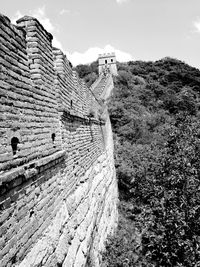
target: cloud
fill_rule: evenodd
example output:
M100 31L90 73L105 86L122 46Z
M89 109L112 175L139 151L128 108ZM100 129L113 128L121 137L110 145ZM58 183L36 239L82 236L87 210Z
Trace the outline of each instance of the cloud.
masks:
M16 12L12 18L11 17L11 21L14 25L18 19L23 17L24 15L20 12L22 11L17 10L19 11L16 11Z
M132 56L130 54L115 48L109 44L104 47L105 48L93 47L89 48L89 49L82 53L78 52L68 53L67 51L66 54L68 58L72 63L75 66L79 64L87 64L97 60L99 54L113 52L115 52L117 60L117 61L124 62L132 60Z
M113 52L115 52L117 60L123 62L129 61L132 60L132 56L130 54L115 48L109 44L104 47L105 48L96 47L92 47L82 53L76 51L71 53L65 51L62 44L57 38L55 33L58 31L56 27L52 24L51 20L47 17L46 12L45 6L38 8L34 10L30 10L27 14L38 19L45 29L53 34L53 38L52 45L57 48L61 49L67 56L70 61L71 61L73 65L84 64L90 63L94 61L98 58L98 54ZM26 14L23 14L18 10L12 19L13 24L16 20L24 16ZM63 10L64 14L65 12L63 8Z
M51 20L47 17L46 12L46 10L45 5L34 10L31 10L27 13L29 14L22 14L21 11L18 10L11 20L14 24L16 21L16 20L24 16L24 15L28 15L37 18L42 25L43 25L46 30L52 33L52 32L56 30L55 26L52 24Z
M53 35L52 46L58 48L63 51L64 51L63 45L62 44L57 38L55 35Z
M197 18L196 22L195 20L193 24L197 33L198 31L200 34L200 18Z
M122 4L128 2L130 0L117 0L115 1L119 4Z
M66 9L62 9L59 13L60 15L69 14L70 12L70 10Z
M44 27L47 31L53 34L53 38L52 45L62 50L63 50L62 44L61 43L57 38L55 35L56 32L58 32L57 26L56 28L46 14L46 10L45 5L34 10L30 10L28 13L29 16L31 16L38 19L38 20ZM23 17L25 15L27 15L27 14L22 14L21 11L18 10L15 14L11 20L14 24L18 19Z
M47 16L46 13L45 6L41 7L38 8L38 9L31 11L30 10L30 15L38 19L42 25L43 25L46 30L52 33L54 30L55 32L55 27Z

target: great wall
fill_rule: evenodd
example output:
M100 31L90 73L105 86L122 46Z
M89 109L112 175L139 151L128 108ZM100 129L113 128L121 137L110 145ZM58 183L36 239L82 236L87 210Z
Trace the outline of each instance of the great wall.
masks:
M118 200L118 194L113 155L113 146L112 131L107 110L106 103L112 92L113 86L112 73L102 73L90 89L85 84L79 77L62 51L52 47L52 37L35 18L26 16L18 20L14 26L7 17L0 15L0 129L1 136L0 157L0 267L14 266L18 267L55 266L75 267L88 266L100 266L101 258L101 253L108 235L112 234L116 227L118 218L117 206Z

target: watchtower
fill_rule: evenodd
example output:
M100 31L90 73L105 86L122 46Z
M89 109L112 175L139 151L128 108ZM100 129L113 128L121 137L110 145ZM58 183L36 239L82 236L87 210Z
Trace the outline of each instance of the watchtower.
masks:
M103 54L99 54L98 61L99 74L109 72L113 74L113 75L117 75L116 58L115 53L107 53Z

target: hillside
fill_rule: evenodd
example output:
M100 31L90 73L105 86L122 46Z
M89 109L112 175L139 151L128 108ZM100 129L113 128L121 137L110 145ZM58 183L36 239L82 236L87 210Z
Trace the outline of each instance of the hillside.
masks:
M178 60L170 58L165 58L155 62L144 62L140 61L118 64L118 75L115 79L115 88L113 97L110 103L109 111L115 139L115 158L121 202L120 206L121 216L117 234L110 242L103 257L106 266L200 266L199 248L200 244L200 216L200 169L199 165L200 145L199 99L200 95L200 71ZM84 77L93 77L88 72Z

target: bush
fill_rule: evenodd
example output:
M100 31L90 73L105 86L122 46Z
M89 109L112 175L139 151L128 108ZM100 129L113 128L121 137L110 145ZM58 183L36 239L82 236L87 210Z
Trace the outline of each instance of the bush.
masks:
M199 163L200 153L200 125L199 118L182 115L176 117L175 123L171 125L170 129L163 129L166 138L164 142L158 144L154 143L147 149L141 149L141 154L137 155L140 150L136 150L132 157L132 164L133 168L132 173L126 181L127 185L126 192L129 185L129 193L126 199L129 206L132 204L133 208L126 209L126 213L121 212L123 219L120 223L117 235L111 239L105 254L105 261L110 263L113 261L115 265L109 266L156 266L160 267L171 266L188 266L195 267L200 266L200 215L200 167ZM131 233L136 233L140 232L135 238L140 240L138 250L136 250ZM126 171L121 171L120 175L125 175ZM133 263L133 254L135 260Z

